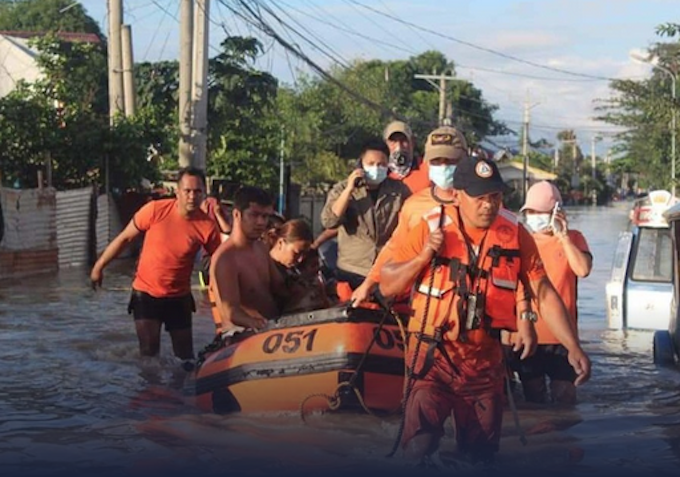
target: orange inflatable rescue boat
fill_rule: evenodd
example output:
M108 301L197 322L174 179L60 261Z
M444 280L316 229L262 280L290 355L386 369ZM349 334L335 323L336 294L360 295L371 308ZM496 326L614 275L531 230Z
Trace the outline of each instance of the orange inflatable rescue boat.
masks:
M404 354L404 327L406 316L377 308L337 306L331 308L283 316L261 331L246 331L225 339L218 338L200 353L196 371L195 389L197 406L206 411L218 413L276 411L343 409L361 407L370 412L394 412L400 409L405 375Z

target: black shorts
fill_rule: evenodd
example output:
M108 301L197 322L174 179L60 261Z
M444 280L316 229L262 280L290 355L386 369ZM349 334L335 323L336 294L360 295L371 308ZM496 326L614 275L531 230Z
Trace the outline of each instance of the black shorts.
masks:
M130 301L128 307L128 313L133 314L134 320L146 319L157 320L165 324L165 330L168 331L190 329L192 325L192 313L196 311L193 295L190 293L184 296L178 297L156 298L144 292L133 290L131 294Z
M550 345L538 345L535 354L523 360L520 360L521 351L516 353L512 351L511 347L504 347L507 362L511 369L519 374L521 380L526 380L546 376L553 380L574 382L576 378L576 374L573 368L568 361L568 352L565 347L559 344L552 344Z

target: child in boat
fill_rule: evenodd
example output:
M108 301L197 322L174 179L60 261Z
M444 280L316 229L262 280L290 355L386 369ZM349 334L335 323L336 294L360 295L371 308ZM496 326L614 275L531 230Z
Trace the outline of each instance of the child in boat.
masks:
M331 306L331 301L327 294L326 285L321 272L321 265L318 250L310 248L298 266L296 267L299 274L292 277L290 290L291 294L284 307L283 314L295 313L319 309L327 308Z
M324 284L321 278L318 251L310 249L313 240L313 236L310 225L303 219L291 219L279 226L275 226L268 231L268 236L270 247L270 255L278 271L284 280L287 293L279 294L285 298L280 303L281 314L287 314L325 308L331 305L326 293Z

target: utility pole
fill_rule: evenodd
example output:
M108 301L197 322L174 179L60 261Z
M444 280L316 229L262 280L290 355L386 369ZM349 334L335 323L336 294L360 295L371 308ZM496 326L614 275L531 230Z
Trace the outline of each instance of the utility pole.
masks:
M591 139L591 170L592 168L591 175L592 179L595 180L596 178L596 162L595 143L600 141L603 138L597 135L594 135Z
M109 20L108 37L108 76L109 98L109 110L110 124L112 124L117 113L124 111L124 103L123 94L124 94L122 73L123 72L121 31L123 20L123 11L122 0L108 0L108 16Z
M193 153L191 145L191 113L192 74L193 64L192 58L193 52L193 0L181 0L180 11L180 47L179 70L179 130L180 134L179 143L179 164L180 168L193 165Z
M528 142L530 114L531 109L539 104L538 102L530 105L529 91L528 90L524 107L523 130L522 146L523 166L523 176L522 199L523 204L526 198L528 181Z
M285 176L285 168L284 164L285 158L284 156L285 152L285 129L282 125L281 131L280 154L279 167L280 165L279 176L279 195L278 212L283 215L284 208L285 202L285 192L284 188Z
M195 13L193 47L193 76L191 97L193 109L192 122L191 128L193 149L193 165L205 171L206 167L207 141L207 128L208 92L207 88L209 33L209 14L210 0L195 0Z
M121 31L123 84L125 113L126 117L134 116L136 112L136 89L134 79L134 66L132 40L131 25L123 25Z
M439 102L439 111L438 115L439 125L444 125L447 111L446 94L446 89L447 81L467 81L467 80L444 74L438 75L434 74L430 75L424 74L415 74L413 78L420 79L424 79L438 90L440 95Z

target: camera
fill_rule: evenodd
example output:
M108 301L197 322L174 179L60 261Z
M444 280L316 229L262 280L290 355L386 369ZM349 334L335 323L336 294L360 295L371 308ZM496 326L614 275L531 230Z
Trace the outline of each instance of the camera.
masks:
M409 158L406 152L401 150L396 150L390 154L390 161L400 167L409 165Z

